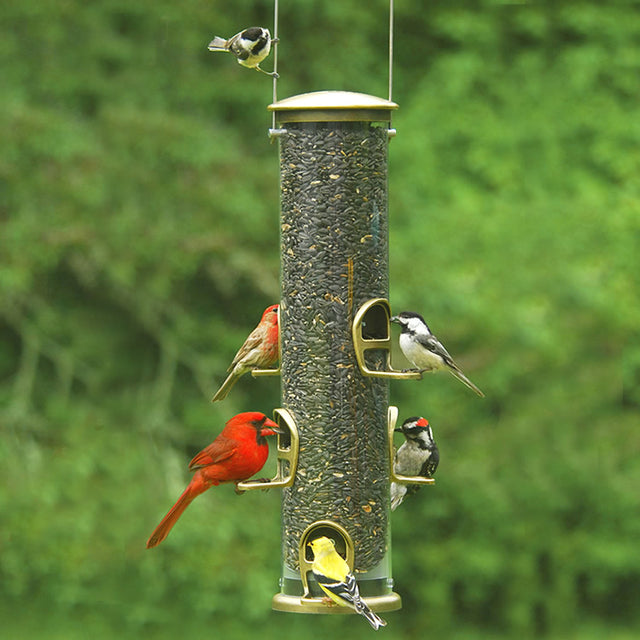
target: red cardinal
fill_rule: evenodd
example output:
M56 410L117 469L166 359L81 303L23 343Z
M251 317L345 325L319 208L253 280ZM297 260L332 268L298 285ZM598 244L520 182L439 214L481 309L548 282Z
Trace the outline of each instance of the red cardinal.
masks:
M224 399L238 379L248 371L255 368L268 368L278 360L279 333L278 324L278 304L267 307L263 314L260 322L250 334L235 356L228 370L229 374L220 388L212 398L212 402Z
M155 547L165 539L180 516L191 502L199 495L211 487L223 483L237 483L249 478L261 470L267 459L269 451L266 436L281 432L277 425L260 412L244 412L236 415L227 422L223 430L211 444L196 455L189 464L189 470L195 471L193 478L181 496L155 529L146 544L147 548Z

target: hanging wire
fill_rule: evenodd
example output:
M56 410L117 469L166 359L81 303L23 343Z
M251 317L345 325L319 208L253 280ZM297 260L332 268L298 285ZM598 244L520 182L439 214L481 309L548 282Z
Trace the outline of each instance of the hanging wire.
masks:
M388 98L390 102L392 101L393 87L393 42L394 20L394 0L390 0L389 7L389 75Z
M394 27L394 0L389 0L389 56L388 63L389 67L388 78L388 100L392 102L393 92L393 81ZM279 0L274 0L274 23L273 27L274 51L274 70L277 74L278 68L278 40ZM278 78L276 74L273 78L273 103L277 102L277 82ZM275 130L275 111L273 114L272 126Z
M277 101L277 85L278 79L277 75L278 65L278 27L279 5L278 0L274 0L274 14L273 37L275 41L274 45L274 71L276 74L273 78L273 92L272 101L274 105ZM276 114L274 110L272 113L272 130L275 130L276 126Z
M394 27L394 0L389 0L389 49L388 64L389 68L388 73L388 99L391 103L393 96L393 81ZM273 78L272 104L277 103L278 61L278 55L279 33L278 29L279 15L279 0L274 0L273 48L274 54L274 71L276 74ZM276 132L276 114L274 110L272 113L272 124L271 131Z

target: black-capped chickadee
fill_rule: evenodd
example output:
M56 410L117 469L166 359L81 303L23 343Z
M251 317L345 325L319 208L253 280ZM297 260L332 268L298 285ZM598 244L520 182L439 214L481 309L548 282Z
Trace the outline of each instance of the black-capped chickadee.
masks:
M439 464L439 452L433 437L433 433L428 421L422 417L415 416L406 419L401 428L394 429L398 432L402 432L406 439L396 453L394 460L394 472L399 475L410 476L420 476L428 478L432 478ZM419 485L408 485L392 482L390 487L391 509L395 510L402 502L405 496L415 493L419 489Z
M431 332L424 319L419 314L414 312L404 311L390 320L401 325L402 332L399 339L400 348L407 359L422 372L433 372L445 369L457 378L481 397L485 397L483 392L464 375L440 341Z
M270 52L272 42L277 42L277 40L272 40L269 30L261 27L250 27L238 33L227 40L216 35L207 47L211 51L227 51L232 53L237 59L239 64L249 68L253 68L266 74L277 78L278 74L274 72L267 72L260 68L259 64L267 57Z

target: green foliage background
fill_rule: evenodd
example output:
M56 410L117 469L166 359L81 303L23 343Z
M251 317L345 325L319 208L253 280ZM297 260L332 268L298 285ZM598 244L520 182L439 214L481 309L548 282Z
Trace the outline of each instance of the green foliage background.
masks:
M205 50L209 39L254 24L271 25L272 5L268 2L5 0L1 11L0 298L0 625L9 638L249 637L292 639L314 632L365 637L371 629L353 616L299 616L269 611L279 572L279 497L275 492L237 496L226 486L196 500L162 548L145 551L145 538L187 482L186 463L236 411L271 410L280 400L274 379L243 380L226 401L213 407L208 401L231 358L263 309L278 297L278 157L267 139L271 80ZM635 638L640 620L640 474L638 296L640 213L640 11L634 3L420 3L413 0L396 7L395 91L397 136L390 145L391 300L394 309L419 309L488 399L480 401L447 375L391 386L402 417L421 412L434 424L442 459L436 488L423 490L393 516L394 579L405 609L387 616L389 638L458 637ZM386 95L387 2L290 0L281 2L279 97L320 89L342 89Z

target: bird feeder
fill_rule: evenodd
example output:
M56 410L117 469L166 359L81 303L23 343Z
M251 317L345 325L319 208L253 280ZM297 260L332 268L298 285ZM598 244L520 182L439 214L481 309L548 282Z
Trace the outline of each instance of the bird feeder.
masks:
M392 454L389 403L389 378L416 378L420 373L393 371L390 361L387 157L391 114L398 106L389 100L352 92L322 91L287 98L270 105L276 125L270 133L280 141L281 221L280 367L283 415L294 427L298 452L294 471L290 457L282 462L291 478L282 495L282 564L281 591L273 597L273 609L309 613L346 613L349 609L327 605L309 572L313 558L307 542L322 535L331 537L355 574L361 594L373 610L386 611L401 608L401 597L393 591L390 557L389 496Z

